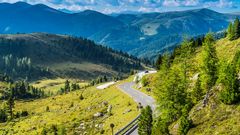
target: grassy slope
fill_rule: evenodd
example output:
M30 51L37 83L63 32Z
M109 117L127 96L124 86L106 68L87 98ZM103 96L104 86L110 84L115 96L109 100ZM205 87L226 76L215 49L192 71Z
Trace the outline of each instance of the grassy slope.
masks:
M212 93L211 97L210 98L208 106L198 111L198 107L203 103L200 103L194 107L190 113L190 115L192 119L195 126L195 127L191 129L188 133L189 135L194 134L210 134L208 135L216 134L222 134L235 135L240 133L240 105L226 105L220 102L217 97L218 90L216 88ZM229 41L225 39L220 39L222 40L217 41L216 46L217 54L220 61L222 60L226 60L229 62L232 60L236 51L240 49L240 39L239 39L235 41ZM196 58L197 61L200 55L199 53Z
M189 135L198 134L204 135L223 134L231 134L235 135L240 133L240 105L225 105L222 103L217 99L217 95L218 91L216 89L211 96L208 106L199 111L197 111L198 108L201 104L201 102L195 106L192 110L190 114L191 119L192 118L194 126L188 133ZM226 39L221 39L216 42L216 49L218 57L220 61L225 60L229 62L232 60L236 51L240 49L240 39L234 41L230 41ZM201 58L201 49L203 48L198 48L192 58L188 60L188 63L191 63L191 70L189 74L190 77L192 77L196 74L200 72ZM147 76L150 80L150 84L145 87L141 88L141 92L142 91L150 95L155 93L156 80L158 79L158 74L155 74ZM150 88L152 89L152 93L146 92L146 88ZM176 134L173 129L169 129L172 130L171 133ZM172 66L179 66L179 63L176 64Z
M55 94L62 88L64 88L64 86L66 79L58 78L54 79L46 79L37 81L32 83L33 86L36 87L43 89L46 92L53 92L51 93ZM71 83L76 83L80 85L80 87L83 87L87 85L88 83L84 81L76 80L70 80Z
M140 90L142 92L155 98L155 94L156 95L154 90L154 86L153 82L156 82L157 77L157 73L153 74L145 75L144 78L146 78L148 80L148 84L146 86L138 88L140 87L137 86L141 85L141 80L138 84L134 85L134 87L136 90ZM149 89L150 89L150 91L146 90Z
M69 134L73 134L73 130L81 130L77 128L83 121L87 125L91 124L93 117L94 113L104 111L108 108L102 104L103 101L107 101L113 107L112 112L113 115L109 117L104 117L95 119L95 124L103 124L104 134L110 134L110 123L115 123L115 130L121 128L138 115L137 104L130 98L118 90L115 85L103 90L98 90L94 87L87 88L86 90L81 90L69 93L65 95L61 95L44 99L41 99L33 101L17 101L15 107L15 112L18 111L26 110L31 114L25 118L17 119L12 122L0 124L0 135L3 129L7 130L11 130L11 133L18 134L39 134L42 130L44 126L48 127L53 124L61 125L65 126ZM84 100L80 101L79 96L83 92ZM129 109L133 110L125 114L122 113ZM50 109L50 113L45 110L48 105ZM70 106L73 102L73 107Z

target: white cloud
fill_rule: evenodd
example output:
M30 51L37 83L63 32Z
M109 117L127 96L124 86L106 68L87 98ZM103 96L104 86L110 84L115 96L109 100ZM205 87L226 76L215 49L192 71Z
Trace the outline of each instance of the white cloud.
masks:
M66 9L74 11L79 11L87 9L90 9L100 11L106 13L116 12L127 11L133 11L150 12L152 11L157 12L164 8L168 10L171 9L173 10L176 9L192 7L198 7L196 8L202 7L215 8L213 7L220 8L231 8L235 6L236 1L230 0L20 0L31 4L36 4L41 3L57 9ZM19 1L19 0L0 0L0 2L6 2L13 3Z
M224 0L220 0L218 6L219 7L223 8L224 7L233 7L233 2L232 1Z
M183 3L184 6L196 6L200 4L199 1L200 0L185 0Z
M225 8L229 8L233 7L233 2L228 0L221 0L217 1L205 2L203 6L206 7L212 7Z
M163 4L161 5L165 6L170 7L175 7L180 6L180 2L177 0L164 0Z

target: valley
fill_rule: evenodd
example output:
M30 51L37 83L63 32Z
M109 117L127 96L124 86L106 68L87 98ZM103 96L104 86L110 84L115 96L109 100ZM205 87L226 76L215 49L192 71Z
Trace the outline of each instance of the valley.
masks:
M175 11L159 13L149 13L131 14L125 13L114 15L110 15L91 10L87 10L77 13L66 13L42 4L31 5L23 2L18 2L13 4L5 3L0 4L0 17L5 19L1 21L0 30L0 34L8 34L42 32L54 34L55 33L59 34L85 37L105 46L110 47L114 49L123 51L142 58L153 58L159 54L168 51L173 51L174 47L180 44L184 36L194 37L203 35L210 30L213 32L223 31L227 26L229 22L236 18L239 14L227 14L221 13L205 8L182 11ZM13 22L15 23L8 23Z

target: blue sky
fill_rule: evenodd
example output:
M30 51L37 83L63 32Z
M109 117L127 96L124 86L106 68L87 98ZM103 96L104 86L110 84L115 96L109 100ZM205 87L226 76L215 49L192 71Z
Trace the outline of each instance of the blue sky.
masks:
M76 12L88 9L93 10L99 11L105 13L115 13L128 11L145 12L158 12L175 11L191 9L202 8L209 8L215 10L219 12L240 12L240 0L21 0L22 1L32 4L36 4L41 3L57 9L66 9L71 11ZM15 2L20 1L18 0L0 0L0 2L4 2L15 3Z

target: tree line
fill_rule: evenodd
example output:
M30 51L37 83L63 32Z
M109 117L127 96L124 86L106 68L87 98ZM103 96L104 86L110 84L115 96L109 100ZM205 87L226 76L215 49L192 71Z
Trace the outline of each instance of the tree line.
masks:
M39 67L33 66L31 58L25 57L16 57L11 54L7 54L9 55L4 55L0 60L0 69L1 71L9 76L15 80L20 79L25 79L29 80L38 78L39 77L43 76L48 77L46 76L51 76L51 74L48 68Z
M70 83L69 79L68 81L67 79L64 84L64 87L60 88L60 89L59 93L62 94L66 94L72 91L75 91L80 89L80 85L76 83Z
M25 99L29 99L42 98L47 96L44 91L38 88L36 88L32 86L28 83L24 81L19 81L15 82L10 79L5 75L0 75L0 77L1 81L6 83L9 85L1 91L0 101L3 102L1 107L0 108L0 123L3 122L7 122L5 121L11 120L15 118L24 117L28 115L28 112L26 111L18 112L14 112L13 109L15 105L15 100Z
M236 18L233 23L231 21L230 23L227 30L227 36L229 39L230 40L235 40L239 38L240 36L240 29L239 20L240 19Z
M146 60L141 60L136 57L133 56L128 54L121 51L117 51L112 49L111 48L100 45L98 45L94 42L90 40L79 37L80 38L73 37L69 37L67 38L63 38L54 41L54 45L59 44L63 46L63 48L75 54L81 58L83 58L87 60L93 61L97 63L102 63L110 65L115 70L122 72L127 72L131 71L128 69L139 69L141 66L141 62L146 62Z

